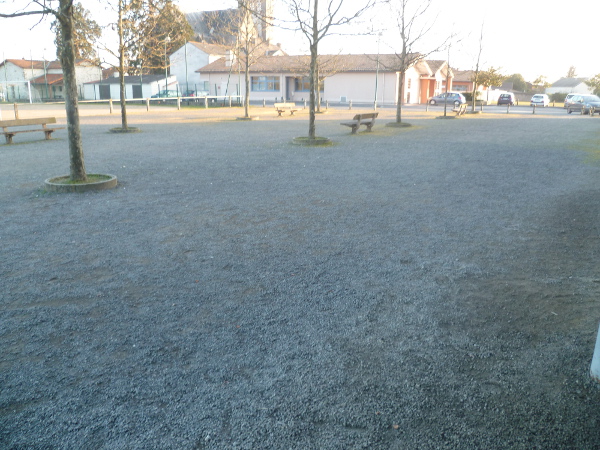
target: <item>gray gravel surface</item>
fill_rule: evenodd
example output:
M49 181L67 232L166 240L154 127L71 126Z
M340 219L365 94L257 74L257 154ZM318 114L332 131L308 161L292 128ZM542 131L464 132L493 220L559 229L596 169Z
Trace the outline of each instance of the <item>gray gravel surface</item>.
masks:
M319 117L318 133L336 141L332 148L308 148L291 145L291 138L307 132L306 115L247 122L209 119L207 112L162 112L129 118L143 133L120 136L108 133L116 118L93 117L82 120L88 173L114 173L121 183L114 190L81 194L53 194L43 191L42 180L68 172L66 130L49 143L30 133L17 137L15 146L0 146L0 447L10 449L446 449L600 449L600 387L588 377L600 312L600 192L600 119L584 117L496 116L436 121L431 114L410 118L412 129L390 129L377 124L373 132L354 136L338 124L354 112L340 111Z

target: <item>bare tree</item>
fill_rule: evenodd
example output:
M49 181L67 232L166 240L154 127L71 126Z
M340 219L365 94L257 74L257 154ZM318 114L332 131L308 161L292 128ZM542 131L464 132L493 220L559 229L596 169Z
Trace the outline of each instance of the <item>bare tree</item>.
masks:
M271 51L271 45L261 37L259 30L271 25L271 19L261 9L261 0L238 0L238 8L224 11L205 12L203 19L205 27L211 31L209 37L211 42L229 47L235 61L231 61L229 76L231 76L235 63L244 74L245 93L244 100L244 117L249 119L249 105L251 88L250 69Z
M325 79L345 70L346 68L343 63L343 59L338 55L321 55L317 60L317 90L315 94L317 106L316 107L317 112L321 113L321 90L324 86Z
M472 79L473 84L472 97L472 112L475 112L476 102L479 83L480 67L480 63L483 47L484 25L482 22L480 34L479 43L479 47L476 62L474 73Z
M315 108L317 113L321 113L321 91L323 88L325 79L334 75L342 71L346 68L344 65L344 59L338 54L334 55L319 55L317 59L317 72L316 77L318 82L317 85L317 89L315 93L316 104ZM298 68L300 71L306 73L306 75L310 75L310 58L307 60L300 60L301 64Z
M401 46L400 52L395 53L396 58L391 68L389 64L386 68L399 71L399 82L396 115L396 124L402 123L402 105L404 101L404 89L406 72L412 66L416 64L419 60L424 59L429 55L439 51L447 46L448 38L433 48L427 51L422 49L418 52L414 51L416 45L422 42L427 34L431 31L434 25L435 21L428 22L426 19L427 14L432 4L432 0L388 0L393 17L396 17L396 28L399 34Z
M68 127L68 131L70 162L70 180L75 181L87 181L84 161L78 108L77 85L75 71L75 57L74 42L75 38L74 19L74 0L35 0L28 3L21 9L14 12L6 13L0 12L0 18L11 18L32 15L39 15L44 16L53 15L58 22L63 45L60 52L60 60L63 72L65 93L65 104Z
M251 87L250 78L250 68L262 58L268 54L268 50L269 44L261 39L257 31L257 25L262 24L264 27L269 18L263 16L260 12L261 3L260 0L238 0L239 12L237 18L238 26L237 24L238 32L237 41L233 51L244 71L245 86L244 107L244 117L249 118L249 103Z
M316 107L316 95L318 87L318 47L321 40L329 34L332 28L348 24L362 15L365 11L373 6L375 0L366 0L361 8L348 10L344 7L344 0L297 0L286 0L290 11L294 18L296 26L304 35L309 42L311 60L309 76L310 92L309 121L309 139L315 139L316 135L315 115Z
M167 53L178 46L182 45L193 33L186 21L183 27L179 21L172 19L180 16L181 12L173 5L171 0L117 0L117 20L118 48L116 52L109 48L104 49L110 53L118 59L118 65L120 92L121 126L122 130L128 130L125 83L125 74L131 71L141 76L146 71L168 71Z

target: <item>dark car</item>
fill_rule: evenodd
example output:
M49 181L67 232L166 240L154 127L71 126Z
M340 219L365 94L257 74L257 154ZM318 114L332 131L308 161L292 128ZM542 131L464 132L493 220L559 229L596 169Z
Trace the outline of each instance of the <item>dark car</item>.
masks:
M518 105L518 101L516 99L515 95L512 93L507 93L505 94L501 94L498 99L497 104L498 105L508 105L512 106L516 104Z
M577 95L572 97L567 107L567 111L570 115L573 112L578 112L582 114L589 114L593 115L597 111L600 115L600 97L593 95Z
M574 93L570 93L566 95L564 103L564 108L566 109L571 102L573 97L574 97L578 95L585 95L583 94Z
M432 105L448 103L446 104L450 105L454 105L456 106L461 104L466 103L466 99L461 93L453 92L449 92L447 93L443 93L433 97L428 101Z
M178 91L176 90L161 90L160 92L156 94L151 96L151 98L168 98L179 97L180 95Z

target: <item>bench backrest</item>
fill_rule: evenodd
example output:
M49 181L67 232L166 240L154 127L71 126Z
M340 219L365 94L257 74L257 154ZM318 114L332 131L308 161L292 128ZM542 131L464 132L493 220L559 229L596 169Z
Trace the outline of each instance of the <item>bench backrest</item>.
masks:
M378 112L374 112L376 113L368 113L358 114L354 116L353 120L359 121L363 119L374 119L378 116Z
M56 123L56 118L52 117L47 118L34 118L20 119L6 120L0 121L0 127L15 127L22 126L41 125L53 123Z

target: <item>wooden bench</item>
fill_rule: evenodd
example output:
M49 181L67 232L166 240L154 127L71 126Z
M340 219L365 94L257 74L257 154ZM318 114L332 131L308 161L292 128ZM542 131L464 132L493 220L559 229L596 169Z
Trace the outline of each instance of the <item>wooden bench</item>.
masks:
M283 115L281 114L289 110L291 116L292 115L298 110L295 103L275 103L274 106L277 112L279 117Z
M44 132L46 140L50 140L52 133L56 130L66 128L64 127L47 128L47 124L56 123L56 118L52 117L48 118L34 118L22 119L6 120L0 121L0 126L4 131L0 134L4 134L6 139L6 144L13 144L13 137L17 134L31 132ZM36 126L40 124L42 128L9 130L9 128L16 128Z
M456 108L452 109L452 111L456 113L456 116L459 116L464 115L467 109L467 103L464 103L454 107Z
M351 121L339 123L345 126L351 127L352 131L352 134L356 134L358 130L361 125L365 125L368 132L372 131L372 128L379 113L375 112L376 113L371 113L359 114L355 115Z

